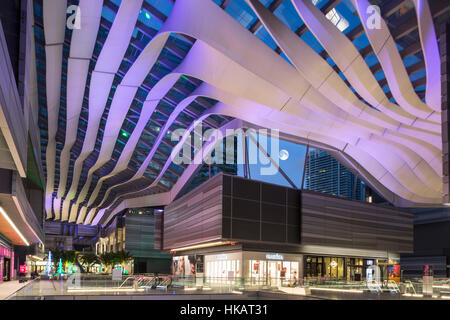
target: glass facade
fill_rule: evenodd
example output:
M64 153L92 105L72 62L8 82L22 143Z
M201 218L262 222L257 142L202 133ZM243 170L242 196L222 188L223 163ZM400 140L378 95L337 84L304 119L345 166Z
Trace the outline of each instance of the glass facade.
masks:
M359 179L351 172L325 151L317 149L310 148L308 155L305 176L305 183L304 188L308 190L316 191L352 199L366 201L366 187L364 182Z
M249 265L249 276L250 280L263 280L269 283L280 280L294 281L298 279L299 271L299 261L282 261L260 260L250 260Z
M222 146L211 153L214 163L210 164L202 164L176 197L178 198L192 190L218 173L222 173L246 177L250 179L280 185L292 188L310 190L355 200L379 203L388 203L385 199L380 196L363 181L349 170L326 151L270 136L270 130L267 130L267 135L248 129L245 138L243 134L235 134L232 145L227 148L225 139L221 142Z
M366 273L367 267L375 264L376 260L374 259L369 259L345 257L315 256L305 256L304 261L304 277L309 278L315 278L325 280L335 280L358 281L362 281L366 279Z
M283 284L297 282L302 273L302 255L298 254L288 254L247 251L240 251L238 252L225 252L212 255L205 255L205 276L210 283L220 283L244 279L246 283L253 285L266 285L277 286ZM174 257L174 261L179 260L181 257ZM179 263L173 263L180 265Z
M309 190L361 201L382 203L387 202L365 183L327 152L319 149L273 137L254 131L246 130L245 142L243 134L238 134L234 137L232 145L227 148L225 139L221 142L223 146L210 153L215 160L213 164L202 164L176 197L178 198L192 190L218 173L229 174L297 189Z
M240 260L220 260L207 262L206 267L206 277L213 278L233 278L241 276Z

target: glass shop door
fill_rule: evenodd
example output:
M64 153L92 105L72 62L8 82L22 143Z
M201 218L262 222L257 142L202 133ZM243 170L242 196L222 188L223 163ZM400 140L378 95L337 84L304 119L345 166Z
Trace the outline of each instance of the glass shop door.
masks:
M282 263L281 261L267 261L268 271L267 273L268 277L268 281L267 283L271 286L279 286L280 284L281 262Z

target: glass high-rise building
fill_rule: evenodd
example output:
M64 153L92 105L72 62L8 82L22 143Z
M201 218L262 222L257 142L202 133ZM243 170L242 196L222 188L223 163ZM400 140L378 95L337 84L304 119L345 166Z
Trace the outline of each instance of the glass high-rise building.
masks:
M350 171L325 151L317 149L310 149L308 155L306 166L304 188L310 190L357 200L366 200L366 187L364 182L359 179Z

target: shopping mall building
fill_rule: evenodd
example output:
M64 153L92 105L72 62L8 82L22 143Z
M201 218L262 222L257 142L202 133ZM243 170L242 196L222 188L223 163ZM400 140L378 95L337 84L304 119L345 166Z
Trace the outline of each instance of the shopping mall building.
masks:
M43 271L49 250L69 249L100 254L125 250L131 253L135 263L126 271L136 273L171 273L182 276L200 275L213 279L245 278L257 282L316 278L361 281L378 265L385 280L420 274L424 264L433 265L437 275L448 278L450 261L450 191L448 90L449 86L450 8L449 1L417 0L20 0L1 3L0 26L0 281L14 279L20 270Z
M221 279L240 277L257 281L314 277L356 281L365 280L367 266L379 265L386 279L388 267L399 263L400 253L413 252L413 218L412 214L399 209L349 200L314 192L300 190L228 175L219 174L165 207L163 230L163 248L174 253L172 268L174 274L190 275L201 273L207 277Z

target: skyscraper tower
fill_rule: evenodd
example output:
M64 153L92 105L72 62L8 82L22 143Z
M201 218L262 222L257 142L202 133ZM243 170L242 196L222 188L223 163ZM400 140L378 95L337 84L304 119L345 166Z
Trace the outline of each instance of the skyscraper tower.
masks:
M330 194L347 198L365 201L365 183L358 178L355 185L355 175L325 151L317 149L310 149L307 161L305 177L305 189Z

